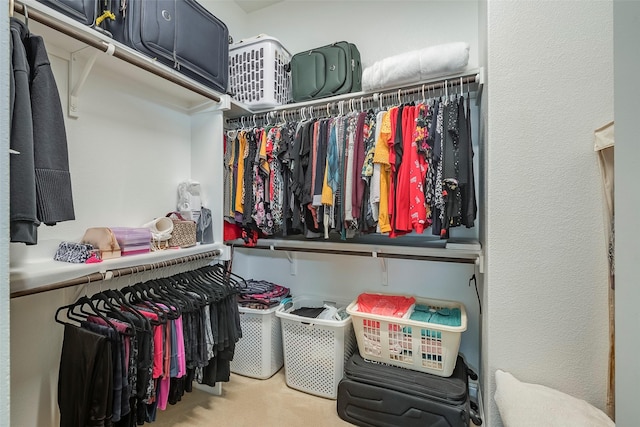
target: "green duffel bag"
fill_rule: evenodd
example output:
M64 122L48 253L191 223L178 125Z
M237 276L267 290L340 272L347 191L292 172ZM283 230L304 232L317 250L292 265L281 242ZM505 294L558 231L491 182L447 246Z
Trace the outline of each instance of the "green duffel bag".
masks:
M298 102L321 98L353 92L361 91L362 85L362 69L359 50L354 44L343 41L298 53L293 56L290 62L290 66L292 89L292 98L294 102Z

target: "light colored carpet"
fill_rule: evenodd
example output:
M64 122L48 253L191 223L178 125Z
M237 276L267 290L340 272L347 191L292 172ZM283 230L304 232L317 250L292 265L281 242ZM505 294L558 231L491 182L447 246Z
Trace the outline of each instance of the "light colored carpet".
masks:
M148 424L157 427L198 427L202 426L237 427L274 427L278 426L331 427L341 427L353 425L340 419L336 410L336 401L308 394L286 386L284 368L265 381L232 374L230 382L222 384L222 396L215 396L196 388L190 393L185 393L181 401L174 405L169 405L165 411L158 411L156 423Z

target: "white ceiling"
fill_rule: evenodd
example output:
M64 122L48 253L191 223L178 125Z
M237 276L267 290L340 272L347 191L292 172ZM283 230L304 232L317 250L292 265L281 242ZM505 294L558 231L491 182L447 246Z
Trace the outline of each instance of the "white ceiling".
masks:
M235 0L235 3L240 7L247 13L250 13L261 9L282 1L284 0Z

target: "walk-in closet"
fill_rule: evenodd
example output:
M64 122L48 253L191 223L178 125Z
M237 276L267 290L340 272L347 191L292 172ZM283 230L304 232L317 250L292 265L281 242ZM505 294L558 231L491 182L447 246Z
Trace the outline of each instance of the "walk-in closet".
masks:
M37 244L9 243L9 154L2 155L0 198L3 215L0 254L0 382L8 392L0 401L0 425L27 427L60 425L59 376L74 362L64 358L65 323L61 315L82 313L82 303L111 304L152 299L167 312L131 309L130 318L147 326L166 315L171 323L179 320L173 309L191 314L198 304L208 304L206 321L187 316L190 326L202 322L229 345L186 350L202 352L200 364L173 366L196 384L186 392L179 383L163 384L164 403L152 417L160 425L197 425L205 420L224 426L349 426L336 415L336 400L288 388L283 371L264 381L228 372L231 354L241 335L230 301L240 282L253 279L287 287L293 294L350 302L364 292L404 295L462 303L467 327L461 334L459 351L479 379L472 386L486 427L505 426L496 399L496 371L508 372L524 383L540 384L574 397L616 418L619 425L630 425L633 406L629 401L639 370L616 350L619 376L614 380L610 312L609 265L602 180L594 145L594 132L614 120L614 91L618 136L630 137L631 120L618 122L618 110L632 111L632 85L619 89L626 76L618 74L620 41L614 27L625 16L640 16L640 10L617 0L572 2L436 1L197 0L226 25L234 42L264 34L276 39L292 54L343 40L358 46L363 68L397 54L460 41L468 45L468 64L456 72L378 89L270 107L252 107L137 53L33 0L13 0L0 11L0 66L9 70L9 14L23 22L32 34L42 36L60 97L66 133L75 219L37 227ZM283 236L281 224L260 222L260 232L274 235L256 240L242 236L224 241L238 178L256 186L256 176L229 177L236 136L266 127L284 132L311 119L319 123L361 113L360 119L376 124L376 113L402 105L431 105L442 99L459 101L469 146L461 164L472 195L459 196L471 206L454 226L436 230L408 225L392 238L371 228L354 239L348 227ZM79 241L90 227L138 227L177 209L180 182L198 182L200 203L211 211L213 242L122 257L97 264L67 264L51 259L61 241ZM625 296L616 309L616 337L627 355L638 345L628 328L637 292L629 290L633 248L637 248L637 231L629 223L635 196L616 194L622 236L616 240L618 286ZM617 167L626 175L618 189L627 192L637 173L626 141L619 138ZM0 149L9 152L9 110L0 108ZM2 74L2 105L9 105L9 72ZM252 405L269 405L266 395L283 408L281 413L268 407L249 410ZM518 415L518 400L509 400L511 416ZM479 244L454 248L455 240ZM350 225L360 231L367 227L355 220ZM427 121L416 108L414 119Z

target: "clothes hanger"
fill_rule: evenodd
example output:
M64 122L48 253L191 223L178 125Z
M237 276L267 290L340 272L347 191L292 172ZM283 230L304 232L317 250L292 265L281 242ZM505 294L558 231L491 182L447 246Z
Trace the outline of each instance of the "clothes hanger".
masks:
M119 291L130 306L131 306L151 324L151 325L156 326L164 324L166 320L163 315L147 305L145 297L140 289L139 289L136 284L124 287ZM151 312L157 315L158 319L153 319L149 318L142 313L145 310L141 310L144 306L147 312Z
M188 295L176 289L172 284L170 278L167 277L154 280L154 286L157 286L156 290L160 295L164 295L168 302L171 302L171 306L177 306L176 310L180 316L184 311L188 312L193 311L197 308L193 299Z
M173 288L178 293L182 294L191 301L195 308L199 308L210 303L211 299L211 294L205 287L201 287L199 284L195 283L193 279L190 279L191 275L190 272L184 272L177 275L172 276L167 279L169 286ZM194 296L186 293L185 292L198 294L198 299L194 299Z
M137 310L133 305L128 302L120 290L109 289L102 292L124 312L131 313L135 317L142 323L146 325L146 329L149 329L150 324L148 319Z
M176 305L172 299L166 295L164 293L160 288L159 290L156 279L145 284L149 287L147 293L149 299L146 303L154 305L157 310L163 313L167 321L172 320L176 320L181 314L181 310Z
M114 324L95 307L87 296L81 296L76 302L59 308L57 310L54 318L56 322L65 325L79 326L62 321L57 317L62 310L67 309L67 318L81 323L87 319L80 314L95 315L100 318L112 329L117 333L119 333ZM88 307L93 311L84 311L84 307ZM78 313L74 310L78 307L82 312Z
M135 325L131 323L130 319L126 318L120 311L118 307L114 306L107 296L101 291L91 296L90 299L94 305L94 308L105 315L105 318L125 324L128 326L129 330L124 332L119 331L120 334L132 337L135 336L134 329L135 331ZM103 308L99 305L102 301ZM110 310L104 307L107 306Z
M167 319L166 312L156 305L155 297L151 296L148 291L148 284L141 282L129 287L122 288L122 290L125 295L130 295L130 301L134 303L139 311L148 311L154 314L158 317L158 322L162 324L166 323Z

